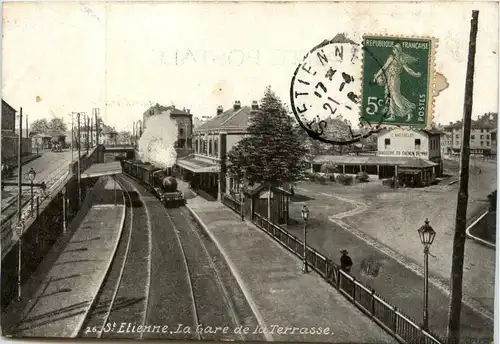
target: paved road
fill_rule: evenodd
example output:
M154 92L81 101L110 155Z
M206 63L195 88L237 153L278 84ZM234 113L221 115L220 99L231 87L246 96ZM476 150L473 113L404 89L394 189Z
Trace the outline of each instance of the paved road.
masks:
M131 179L122 177L122 184L128 192L128 205L123 234L113 263L108 276L101 289L95 304L82 328L81 337L100 338L143 338L229 340L240 340L245 339L231 331L225 334L219 330L218 333L208 333L208 327L212 332L217 327L229 326L231 330L238 326L241 318L252 313L237 283L219 252L194 221L189 218L188 211L184 208L167 209L141 186ZM251 340L264 340L258 336L254 336Z
M307 235L308 239L308 244L333 260L339 263L341 249L347 249L354 262L352 274L364 284L375 289L377 293L386 298L394 305L418 322L422 320L422 304L423 278L411 270L402 265L395 259L352 233L357 229L346 224L346 229L329 219L337 212L327 204L334 202L338 212L353 213L358 209L362 210L360 204L353 209L344 204L345 208L339 207L339 203L343 203L340 196L333 197L330 193L321 192L326 187L318 185L316 191L306 191L304 187L297 188L296 192L309 197L307 203L314 216L310 216ZM446 333L449 297L438 288L430 284L429 304L430 308L429 315L430 329L444 337ZM464 338L490 338L493 332L492 321L480 316L465 305L462 310L462 334ZM291 233L302 239L303 235L302 224L297 224L288 228ZM291 204L291 212L297 217L302 202ZM393 238L394 234L386 226L386 234L389 238ZM376 230L377 223L372 223L372 232L367 232L368 236ZM432 256L430 264L435 264Z
M49 151L43 152L42 156L22 166L22 181L25 182L24 175L26 173L32 168L36 171L37 175L36 176L35 183L45 182L49 187L59 180L68 170L68 166L72 157L71 150L67 150L57 153ZM17 186L6 186L2 193L2 219L9 214L12 208L16 209L18 189ZM13 177L3 180L9 182L17 182L17 177L18 173L17 168L13 172ZM23 193L29 194L30 188L28 187L23 187Z
M37 174L34 183L46 182L48 192L66 177L69 171L69 164L71 161L71 151L66 150L62 152L57 153L49 151L44 152L42 156L24 165L22 169L23 175L33 167ZM1 208L1 239L0 237L3 258L17 240L17 235L13 235L15 230L14 225L17 220L17 202L18 190L17 186L6 186L2 193ZM31 207L30 202L31 196L29 187L23 187L22 202L23 219ZM14 177L4 180L11 182L17 182L17 168L14 171ZM35 187L34 192L34 198L42 191ZM36 206L34 201L33 205Z

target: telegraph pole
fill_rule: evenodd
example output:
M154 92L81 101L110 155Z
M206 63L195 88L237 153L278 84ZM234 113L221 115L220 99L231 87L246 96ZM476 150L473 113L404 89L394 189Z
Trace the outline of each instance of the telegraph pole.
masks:
M91 147L94 147L93 136L94 127L93 122L93 116L90 116L90 137Z
M21 208L22 186L22 166L21 162L22 146L22 123L23 111L21 106L20 110L19 119L19 126L18 147L18 156L17 154L18 160L18 220L20 223L21 219Z
M26 137L29 138L28 123L28 116L26 113Z
M72 111L71 116L72 123L71 130L71 137L72 135L71 142L72 160L73 162L74 158L74 145L75 141L74 130L74 114Z
M462 301L463 267L466 236L466 219L468 194L470 143L471 119L473 100L474 70L475 65L476 41L478 25L478 17L479 11L475 10L472 13L469 47L465 89L465 95L463 111L462 145L461 156L459 187L457 202L456 218L452 257L451 282L451 291L448 321L447 342L458 344L460 339L460 320Z
M99 142L99 127L98 114L98 110L96 107L95 111L95 115L94 113L95 118L95 122L96 138L96 143L98 146Z
M22 237L24 228L21 225L21 208L22 186L22 166L21 162L22 144L22 108L21 106L19 117L20 118L19 123L18 149L18 222L17 227L19 227L18 231L19 235L18 242L18 294L17 298L19 302L21 298L21 288L22 282L21 278L22 266Z
M81 145L80 126L80 118L81 114L79 113L78 112L77 117L78 122L77 125L78 145L78 168L77 172L78 186L78 190L79 198L78 196L79 208L81 205L81 156Z

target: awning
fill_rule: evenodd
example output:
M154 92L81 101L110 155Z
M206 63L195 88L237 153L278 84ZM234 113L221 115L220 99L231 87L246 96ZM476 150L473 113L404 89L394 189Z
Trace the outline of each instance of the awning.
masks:
M419 174L423 171L418 169L401 168L399 170L398 168L398 173L405 174Z
M216 164L207 162L193 157L181 159L177 159L177 165L190 171L194 173L215 173L220 172L220 167Z
M122 173L122 168L120 162L111 162L109 163L102 163L91 165L86 171L81 174L81 179L90 178L100 177L105 176L110 176Z

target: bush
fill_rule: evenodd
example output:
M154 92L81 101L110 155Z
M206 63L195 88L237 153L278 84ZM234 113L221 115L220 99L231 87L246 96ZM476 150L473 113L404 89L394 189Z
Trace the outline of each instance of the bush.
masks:
M394 188L394 179L392 178L388 179L384 179L382 183L385 186L389 186L390 188Z
M359 182L367 182L369 181L369 177L367 173L365 172L358 172L356 176L356 181Z
M330 182L335 182L336 180L335 179L335 175L330 175L328 179L329 179Z
M318 175L316 178L316 179L319 183L324 185L325 183L326 185L327 179L323 176Z
M345 185L349 185L353 184L353 177L345 174L339 174L338 176L337 174L336 181L339 183Z

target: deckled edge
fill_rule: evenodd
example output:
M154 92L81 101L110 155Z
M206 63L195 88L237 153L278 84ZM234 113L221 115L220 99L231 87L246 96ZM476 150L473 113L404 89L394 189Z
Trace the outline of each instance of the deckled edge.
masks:
M435 93L436 85L436 67L435 56L439 43L439 39L430 36L412 35L399 35L380 33L364 33L361 37L361 72L360 70L361 80L360 93L362 96L364 83L364 73L365 53L363 48L364 46L365 37L378 37L382 38L384 37L392 39L414 39L429 40L430 42L429 70L428 95L427 94L428 102L428 109L426 125L425 127L404 126L400 125L380 124L380 128L386 130L398 129L405 130L428 130L435 126L434 117L435 102L436 92ZM373 123L370 125L365 125L361 126L361 130L371 130L379 123ZM359 109L361 119L362 109L363 97L361 97Z

